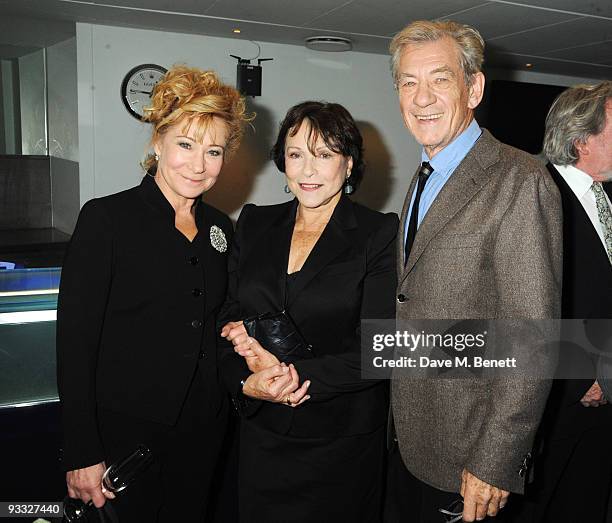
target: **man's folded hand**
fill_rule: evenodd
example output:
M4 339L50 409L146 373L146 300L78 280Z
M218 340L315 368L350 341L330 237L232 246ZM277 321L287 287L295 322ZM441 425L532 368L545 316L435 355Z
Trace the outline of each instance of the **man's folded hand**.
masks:
M510 493L489 484L479 479L468 471L464 469L462 473L461 495L464 500L463 521L470 522L483 520L487 516L493 516L497 515L498 511L506 505Z

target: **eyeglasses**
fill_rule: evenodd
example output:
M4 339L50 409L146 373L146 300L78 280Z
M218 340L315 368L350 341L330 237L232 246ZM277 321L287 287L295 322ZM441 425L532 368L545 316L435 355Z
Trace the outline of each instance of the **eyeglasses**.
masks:
M444 523L457 523L461 521L463 516L463 498L459 498L454 501L446 508L439 508L438 510L444 517Z

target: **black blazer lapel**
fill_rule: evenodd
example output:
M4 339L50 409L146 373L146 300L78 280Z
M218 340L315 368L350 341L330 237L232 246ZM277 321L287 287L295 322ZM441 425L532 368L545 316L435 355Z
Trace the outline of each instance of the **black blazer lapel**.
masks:
M294 227L298 201L295 199L281 206L279 214L272 222L270 226L259 234L251 248L258 252L257 256L260 261L256 267L245 267L241 270L257 272L258 291L268 303L262 303L261 313L268 312L277 312L284 309L285 303L286 274L288 263L290 245Z
M212 213L206 208L205 204L200 203L201 220L198 224L199 229L198 234L204 247L205 257L203 261L204 273L205 294L206 298L205 303L205 318L207 318L223 300L221 293L224 291L226 280L220 281L218 275L227 272L227 251L223 253L219 251L212 246L210 230L212 226L216 226L223 231L219 223L215 223L212 219ZM229 244L230 238L226 237L227 249L229 249Z
M357 227L357 222L354 213L353 204L349 198L343 195L335 208L331 218L298 274L292 288L291 295L287 297L285 306L289 307L302 290L315 276L338 256L352 246L347 231ZM287 247L287 261L289 250ZM285 273L287 265L285 262Z
M580 237L581 244L590 246L588 253L593 264L612 270L605 247L603 245L598 234L593 225L589 216L571 188L553 165L548 162L547 167L561 194L563 209L564 229L564 233L566 237L564 248L570 248L567 238Z
M213 224L209 223L209 217L204 213L204 227L198 231L202 235L201 240L205 246L204 251L205 251L204 268L205 296L212 294L214 288L218 285L213 276L216 272L213 268L218 262L215 258L214 249L209 241L210 235L210 229ZM213 300L207 298L205 301L205 319L209 316L212 311Z

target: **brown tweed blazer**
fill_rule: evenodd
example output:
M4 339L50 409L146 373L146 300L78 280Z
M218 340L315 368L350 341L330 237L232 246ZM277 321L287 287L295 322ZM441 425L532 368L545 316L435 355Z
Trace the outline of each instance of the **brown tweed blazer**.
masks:
M439 193L420 225L408 262L404 268L403 235L407 209L416 180L411 183L402 215L398 245L398 295L403 294L406 300L397 303L397 319L531 319L559 317L562 262L562 230L560 195L544 166L527 154L500 142L484 129L482 135ZM550 382L516 378L478 379L398 379L392 380L392 408L400 451L407 468L420 480L442 490L459 492L464 468L488 483L512 492L523 492L524 478L518 473L526 453L530 450L550 387Z

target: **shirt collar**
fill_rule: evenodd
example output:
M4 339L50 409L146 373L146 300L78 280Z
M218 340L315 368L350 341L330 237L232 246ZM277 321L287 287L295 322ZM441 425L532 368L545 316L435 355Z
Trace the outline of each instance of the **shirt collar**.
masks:
M435 172L441 173L450 171L459 165L483 132L474 118L472 121L465 130L431 159L427 155L424 148L422 150L422 162L429 162Z
M143 177L140 185L140 189L145 200L174 224L175 222L175 210L166 198L152 176L148 174ZM201 198L197 198L194 200L196 224L201 218L202 207L201 205Z
M588 192L594 181L590 175L572 165L565 165L565 166L553 164L558 171L577 197L580 199L584 197Z

